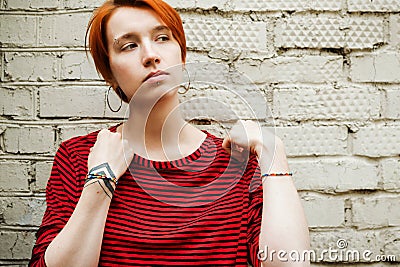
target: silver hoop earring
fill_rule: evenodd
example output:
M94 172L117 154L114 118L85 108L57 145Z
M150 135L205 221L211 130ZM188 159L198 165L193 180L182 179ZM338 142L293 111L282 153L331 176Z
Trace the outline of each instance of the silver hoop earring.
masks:
M122 99L123 98L119 97L121 101L120 104L120 105L117 110L112 109L112 108L109 102L109 94L110 90L112 87L111 85L108 89L106 99L107 104L109 108L112 112L117 112L121 109L122 105ZM116 90L122 90L119 87L119 85Z
M186 71L188 78L188 82L187 86L181 85L180 87L184 88L185 90L182 92L181 93L178 89L178 93L181 94L186 94L190 88L190 83L191 85L190 79L190 75L187 69L185 68L183 69Z

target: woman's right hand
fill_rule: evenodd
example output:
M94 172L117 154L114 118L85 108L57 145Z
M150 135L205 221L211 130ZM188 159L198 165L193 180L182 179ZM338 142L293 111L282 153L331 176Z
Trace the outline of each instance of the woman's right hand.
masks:
M88 159L88 169L89 171L94 167L104 163L108 163L111 169L114 173L118 180L125 172L133 157L133 148L129 146L127 139L122 139L122 134L119 132L112 132L107 129L102 129L98 134L97 139L94 145L90 150L90 153Z

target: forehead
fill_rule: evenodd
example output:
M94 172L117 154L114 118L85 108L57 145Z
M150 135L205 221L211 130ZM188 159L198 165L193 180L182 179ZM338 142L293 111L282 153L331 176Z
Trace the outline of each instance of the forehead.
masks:
M109 20L106 27L108 37L115 38L124 34L131 32L139 32L148 30L153 28L157 25L165 25L165 24L158 15L152 9L144 7L118 7L112 14Z

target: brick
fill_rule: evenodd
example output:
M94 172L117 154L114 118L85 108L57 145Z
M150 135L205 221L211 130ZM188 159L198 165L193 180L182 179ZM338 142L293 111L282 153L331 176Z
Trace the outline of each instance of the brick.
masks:
M104 116L105 108L105 88L101 87L83 87L48 88L40 88L39 93L40 104L39 107L39 117L100 117Z
M16 52L5 53L5 77L6 81L50 81L58 79L58 60L55 54L49 53L38 53Z
M50 46L79 46L83 47L85 43L85 34L88 22L92 13L68 13L70 14L53 15L43 16L39 17L39 45Z
M235 10L246 11L252 10L253 11L283 11L287 10L292 11L317 10L336 11L341 9L341 1L322 0L318 1L306 0L263 0L265 1L253 0L245 1L233 0Z
M196 8L205 9L211 9L216 8L222 10L228 10L231 8L228 8L231 4L229 0L203 0L199 1L196 1Z
M378 189L380 180L378 173L378 166L364 160L354 158L332 159L311 158L303 159L289 158L289 164L294 174L293 178L297 189L300 190L305 190L320 191L329 193L334 192L342 192L354 190L369 190Z
M396 12L400 11L400 2L397 0L373 0L375 1L367 0L348 0L348 10L351 12L363 11L374 12Z
M399 156L400 146L400 142L397 140L400 140L400 127L390 126L378 126L374 127L364 127L360 128L358 132L354 134L353 145L353 153L356 155L360 155L372 157L395 156Z
M6 6L7 9L26 9L24 10L31 9L51 9L58 8L60 4L60 0L8 0Z
M382 247L384 243L378 231L355 231L351 229L338 229L334 231L326 232L315 231L310 233L311 249L315 250L316 258L316 262L347 263L345 264L360 262L373 262L376 255L380 255ZM364 259L362 255L365 250L372 251L371 260ZM358 251L359 259L358 259L350 252ZM340 245L346 243L347 243L347 247L344 249L339 249ZM328 251L336 250L336 253L331 253L331 257ZM345 240L344 242L338 240Z
M257 51L266 49L266 24L262 22L256 22L250 23L227 20L209 20L187 19L184 22L184 27L187 40L187 44L188 48L199 50L208 50L211 48L233 48L241 50L252 50Z
M0 199L0 215L3 219L5 224L15 226L36 226L40 225L46 206L45 202L45 198L23 197L5 197Z
M392 261L393 262L400 262L400 257L399 259L400 251L399 231L396 228L392 229L388 228L388 229L383 231L378 234L380 234L379 236L383 243L382 247L383 251L382 255L390 256L395 256L395 261L393 257L389 260L385 260L388 262Z
M300 120L337 119L335 120L350 119L356 119L361 120L374 118L378 118L380 114L380 92L376 89L353 86L349 88L336 88L332 86L314 87L301 87L291 88L279 88L273 91L273 106L274 114L281 119Z
M400 44L400 14L395 14L397 15L392 14L389 18L390 37L390 43L396 46L399 46Z
M2 87L4 88L0 88L0 99L3 99L0 103L0 115L12 116L14 120L15 119L21 119L32 118L34 113L34 106L33 108L34 99L32 90L25 88L6 88Z
M92 132L103 129L104 128L108 128L108 125L94 124L96 125L76 125L60 126L59 129L59 134L61 141L64 141L69 139L73 137L79 136L86 135Z
M17 260L26 259L30 259L33 246L34 246L36 238L34 232L30 232L24 231L25 232L5 231L4 230L0 232L0 240L2 240L2 244L0 247L0 259L3 260L8 259Z
M256 91L250 92L244 88L234 87L226 89L225 88L202 90L191 89L184 95L183 95L180 107L186 120L206 118L210 119L211 118L217 121L230 121L240 119L264 119L268 116L266 115L267 107L266 101L262 101L264 96L261 93Z
M383 159L381 163L382 169L383 183L383 187L385 190L396 191L400 192L400 160L398 159Z
M55 148L54 146L55 134L54 130L50 127L41 127L28 126L24 127L8 127L5 132L4 135L5 151L11 153L49 153L54 152Z
M279 47L293 48L297 47L308 48L351 48L355 49L372 48L374 44L384 42L383 19L376 17L353 17L349 18L318 16L297 16L283 19L277 23L275 30L276 42Z
M10 160L6 161L0 161L0 171L1 175L0 184L0 191L8 192L13 191L29 191L29 185L28 181L33 177L30 176L31 168L31 164L27 161L15 161Z
M308 155L342 155L347 154L347 128L339 126L322 126L318 127L310 126L296 126L294 127L276 127L276 135L280 137L285 144L287 154L291 156Z
M386 93L386 102L384 106L383 104L383 113L385 118L394 119L399 119L400 117L400 104L399 106L400 100L400 90L387 90Z
M306 216L309 227L337 227L341 226L344 222L344 203L343 199L329 197L325 198L318 197L307 195L302 201L302 203Z
M69 53L62 54L61 71L61 80L100 80L99 76L97 72L91 56L88 53L88 57L85 52L73 52Z
M53 163L51 162L37 162L35 165L35 181L33 187L34 191L45 191L48 179L49 179Z
M352 200L352 207L353 223L356 227L360 229L373 228L393 226L400 226L400 209L399 205L400 201L400 197L378 197L376 198L359 198Z
M194 0L168 0L164 1L166 2L174 8L179 9L191 9L196 7L196 1Z
M237 70L247 75L253 82L258 83L291 82L318 83L325 83L329 81L337 81L343 79L343 58L336 56L303 56L301 57L279 57L265 60L261 63L248 60L240 60L236 65Z
M1 27L0 35L0 42L4 46L32 46L36 45L36 38L35 34L36 30L36 18L32 16L26 15L0 15L0 29Z
M356 56L351 56L351 64L350 77L353 82L379 82L396 83L400 82L400 53L391 53L387 52L385 53L367 54Z
M72 9L93 8L99 7L100 5L104 3L104 0L94 0L90 1L82 0L64 0L62 5L63 7L68 9Z

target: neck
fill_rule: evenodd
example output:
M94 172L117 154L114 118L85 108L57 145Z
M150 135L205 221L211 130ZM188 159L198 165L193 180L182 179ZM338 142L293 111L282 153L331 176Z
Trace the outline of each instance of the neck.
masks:
M134 105L130 109L130 114L129 118L125 124L124 134L128 134L128 140L137 148L141 147L148 151L150 150L157 151L165 150L168 147L177 147L183 137L187 131L188 125L183 118L178 108L179 102L178 97L165 101L159 100L153 107Z

